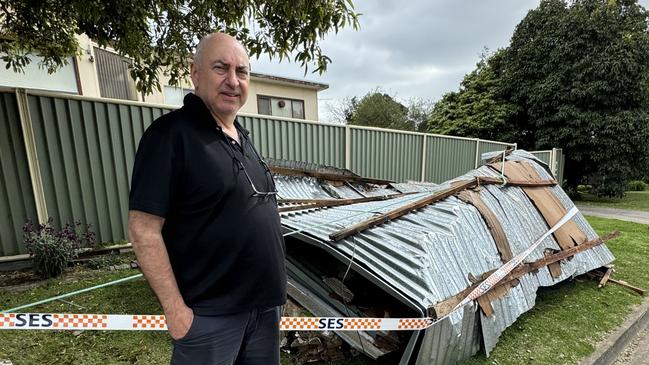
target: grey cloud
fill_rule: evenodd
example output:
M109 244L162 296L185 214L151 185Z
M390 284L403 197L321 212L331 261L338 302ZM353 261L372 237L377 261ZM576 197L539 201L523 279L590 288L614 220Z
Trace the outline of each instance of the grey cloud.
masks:
M538 6L540 0L440 0L436 1L414 0L405 2L364 0L355 2L356 10L363 14L360 19L361 27L359 31L344 29L337 34L328 34L321 45L323 50L333 61L325 75L307 74L295 63L269 61L264 58L252 61L255 71L327 83L331 88L319 94L324 103L354 96L361 96L378 86L402 100L417 97L436 101L446 92L457 90L464 75L473 70L485 46L492 50L507 46L516 26L529 10ZM649 0L640 0L641 5L648 7ZM322 119L327 116L321 112Z

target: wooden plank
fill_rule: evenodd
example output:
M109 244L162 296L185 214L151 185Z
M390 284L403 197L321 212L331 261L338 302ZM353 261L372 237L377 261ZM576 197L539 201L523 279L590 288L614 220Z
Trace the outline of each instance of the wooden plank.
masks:
M509 179L523 181L527 181L531 182L541 180L540 176L536 172L533 168L530 169L525 166L529 164L525 161L506 161L504 164L504 168L505 176ZM502 174L503 163L500 162L487 165Z
M557 223L566 213L567 211L563 205L549 188L542 188L524 187L523 190L528 197L539 211L550 227ZM585 242L587 238L574 221L570 220L560 228L553 234L560 247L566 249ZM526 161L507 161L505 164L505 175L509 178L518 180L531 181L540 180L540 177L534 168ZM502 167L501 164L492 164L490 166L500 172Z
M387 185L394 181L387 180L368 178L353 175L349 175L326 173L281 167L270 167L271 172L282 175L293 176L307 176L331 181L354 182L370 183L380 185Z
M502 161L503 155L501 152L499 155L495 156L485 162L488 166L489 164ZM514 150L513 148L507 147L505 151L505 157L510 155Z
M502 226L493 212L485 203L478 192L466 190L457 194L458 198L463 201L474 206L479 212L486 224L495 242L498 251L503 262L506 262L514 258L507 238Z
M423 198L399 208L364 221L330 234L330 239L335 242L375 226L385 223L402 216L410 212L424 207L435 202L445 199L463 190L477 186L477 179L455 182L451 187L437 192L432 195Z
M637 293L643 297L646 291L646 290L632 285L625 281L621 280L617 280L609 277L607 281L607 282L611 282L631 290ZM601 279L605 274L598 270L593 270L593 271L586 273L586 275L594 279Z
M598 288L602 288L607 282L610 278L611 275L613 271L613 267L609 267L601 279L598 285Z
M619 236L620 231L616 231L604 237L598 238L556 253L534 262L521 265L516 268L497 285L493 290L503 285L511 285L511 282L527 274L538 270L551 264L568 258L580 252L590 249ZM428 315L433 318L439 318L445 316L470 293L482 283L495 269L482 275L478 281L456 294L439 302L428 308Z
M550 227L557 223L566 213L567 211L563 205L549 188L523 188L523 190L540 212ZM553 234L562 250L582 243L586 241L587 237L573 220L570 220Z

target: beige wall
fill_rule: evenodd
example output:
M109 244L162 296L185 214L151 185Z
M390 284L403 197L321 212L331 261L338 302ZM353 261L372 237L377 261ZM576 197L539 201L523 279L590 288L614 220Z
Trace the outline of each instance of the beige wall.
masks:
M305 119L316 121L318 120L318 114L317 91L313 89L282 84L266 81L262 79L253 78L250 83L250 88L248 100L240 112L247 113L258 114L257 99L257 95L277 97L282 97L290 99L304 100Z
M276 81L253 77L250 82L250 87L248 100L241 110L242 113L258 114L257 95L303 100L304 104L305 119L318 121L318 113L317 90L286 82ZM97 73L94 49L97 44L83 34L78 36L81 53L76 59L78 67L79 83L81 87L79 94L91 97L101 97ZM165 104L164 95L164 86L169 84L169 77L160 72L159 78L163 91L155 91L151 94L142 97L142 93L137 92L138 101L160 104ZM190 79L182 81L182 88L194 89Z

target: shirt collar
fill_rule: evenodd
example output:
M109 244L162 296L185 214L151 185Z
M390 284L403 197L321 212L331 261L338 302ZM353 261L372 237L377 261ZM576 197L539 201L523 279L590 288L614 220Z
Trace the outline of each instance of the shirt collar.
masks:
M201 98L192 93L188 93L184 98L183 103L183 109L185 109L193 116L195 121L212 127L216 126L216 128L220 129L213 116ZM248 139L250 132L240 124L237 116L234 123L235 126L239 132L244 138Z

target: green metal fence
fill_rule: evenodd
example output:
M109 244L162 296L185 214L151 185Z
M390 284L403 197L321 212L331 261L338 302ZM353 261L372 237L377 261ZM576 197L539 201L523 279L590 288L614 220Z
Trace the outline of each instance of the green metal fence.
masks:
M129 184L136 148L145 129L158 117L173 109L168 106L31 91L0 90L0 127L8 133L0 133L0 201L2 208L0 219L0 256L23 253L21 227L26 218L43 221L52 216L58 225L79 220L85 224L93 224L101 242L126 239ZM263 116L242 114L238 119L251 133L252 139L263 156L323 164L349 169L364 176L397 181L416 180L440 182L453 178L479 166L481 153L505 149L516 145L500 142L344 125L338 125Z
M343 168L345 164L345 126L331 125L295 120L288 120L268 118L259 116L242 115L237 119L249 131L255 145L262 156L277 159L293 160L310 162Z
M15 94L7 93L1 93L0 99L0 147L0 256L15 255L23 252L21 227L28 218L37 221L37 214L29 171L29 167L24 146L23 135L17 102Z
M28 103L40 165L40 169L48 215L59 224L79 220L85 224L90 223L94 225L99 239L105 241L124 239L126 231L130 177L137 145L145 129L166 111L161 108L85 100L76 98L28 95Z
M398 181L421 179L423 134L405 133L369 128L350 127L349 130L351 134L350 158L351 162L351 170L363 176Z

